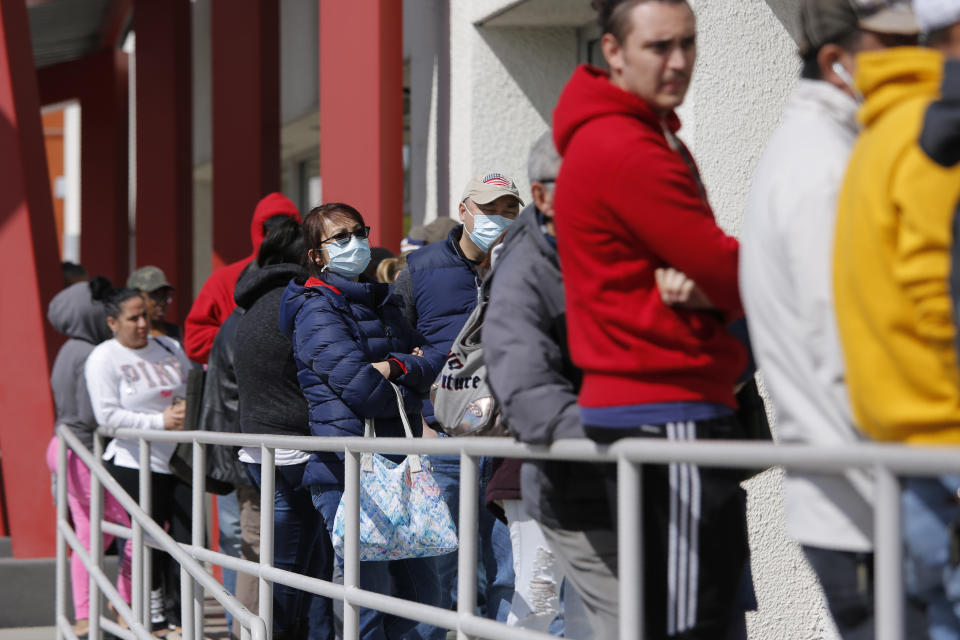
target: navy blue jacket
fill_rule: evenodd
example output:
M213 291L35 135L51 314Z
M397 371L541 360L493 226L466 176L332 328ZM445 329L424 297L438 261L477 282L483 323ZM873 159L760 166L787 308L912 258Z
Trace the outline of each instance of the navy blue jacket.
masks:
M477 270L478 265L465 257L458 246L464 227L460 225L451 230L446 241L431 244L408 255L406 268L399 276L395 285L395 292L404 302L403 311L406 318L425 338L428 344L436 348L435 355L427 356L431 369L431 382L439 374L452 344L467 319L478 303L482 281ZM434 425L433 408L429 401L424 401L423 414L428 424Z
M427 358L410 355L415 347L422 346L424 353L436 357L421 335L409 326L385 284L352 281L327 272L322 279L294 279L283 292L279 315L280 329L291 338L299 383L307 400L311 433L316 436L363 436L365 418L375 418L376 435L380 437L403 437L403 430L395 394L391 385L370 363L390 359L398 360L404 372L393 380L402 390L405 409L416 437L423 432L419 418L422 397L428 390L433 380ZM313 455L304 474L303 485L343 485L343 454L321 453Z

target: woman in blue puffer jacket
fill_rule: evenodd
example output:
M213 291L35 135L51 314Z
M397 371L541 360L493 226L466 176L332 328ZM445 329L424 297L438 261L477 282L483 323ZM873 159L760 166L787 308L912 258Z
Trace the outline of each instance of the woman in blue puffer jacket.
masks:
M387 284L366 281L360 278L369 261L369 228L358 211L347 204L331 203L314 208L302 222L307 250L309 278L292 280L284 292L280 312L280 328L291 336L300 384L308 403L310 428L314 436L363 436L365 419L373 418L377 437L402 437L404 433L392 381L400 387L409 421L417 438L421 435L420 403L433 381L423 351L431 349L420 334L407 323ZM440 604L439 584L432 558L378 562L361 562L359 587L427 604ZM303 485L310 488L314 503L330 532L344 486L343 454L317 452L311 457L303 476ZM416 625L410 620L360 608L360 636L365 639L399 638Z

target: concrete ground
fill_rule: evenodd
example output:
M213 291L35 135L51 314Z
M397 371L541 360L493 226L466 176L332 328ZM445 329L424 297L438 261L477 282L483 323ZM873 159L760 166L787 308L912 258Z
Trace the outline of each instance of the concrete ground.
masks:
M226 627L224 612L221 606L213 598L207 597L205 601L205 614L204 635L206 640L229 640L229 633ZM46 627L34 627L0 628L0 640L56 640L56 629L53 625ZM179 634L170 633L165 637L169 640L180 640Z

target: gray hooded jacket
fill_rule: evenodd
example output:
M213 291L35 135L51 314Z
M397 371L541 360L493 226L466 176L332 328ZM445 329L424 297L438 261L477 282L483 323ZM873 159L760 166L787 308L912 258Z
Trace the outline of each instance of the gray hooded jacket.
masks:
M69 427L85 446L93 448L93 432L97 427L84 377L84 365L89 355L96 345L111 337L103 304L92 299L89 285L86 281L74 284L57 294L49 304L47 318L57 331L68 336L69 340L62 346L56 357L51 375L51 383L55 404L57 425L63 424Z
M497 261L482 332L482 340L490 385L499 401L508 427L519 441L535 444L548 444L560 438L585 438L576 398L582 375L571 362L567 341L564 292L558 254L540 228L536 209L531 205L524 210L508 233ZM524 461L521 471L521 485L523 504L529 514L541 523L554 528L574 530L604 529L612 526L599 465L556 461Z

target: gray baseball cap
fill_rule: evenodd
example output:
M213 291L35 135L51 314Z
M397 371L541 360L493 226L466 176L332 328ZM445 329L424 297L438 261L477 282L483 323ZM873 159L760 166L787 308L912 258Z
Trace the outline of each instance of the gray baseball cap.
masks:
M800 9L800 55L805 56L827 44L837 42L859 29L883 34L906 35L915 35L919 33L919 28L909 1L899 0L801 0Z
M127 281L127 287L148 292L152 292L162 288L175 288L167 280L164 273L160 268L151 265L142 267L132 272Z

